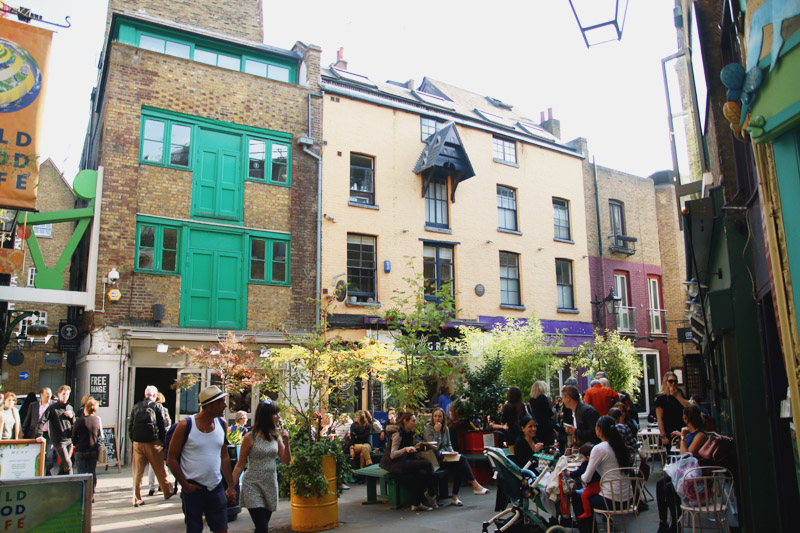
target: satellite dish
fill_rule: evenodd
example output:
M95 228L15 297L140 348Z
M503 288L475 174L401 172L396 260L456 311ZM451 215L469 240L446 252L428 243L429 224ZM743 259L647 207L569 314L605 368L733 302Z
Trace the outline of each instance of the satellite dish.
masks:
M342 302L346 299L347 295L347 291L346 282L343 280L339 280L336 285L334 292L335 297L338 302Z

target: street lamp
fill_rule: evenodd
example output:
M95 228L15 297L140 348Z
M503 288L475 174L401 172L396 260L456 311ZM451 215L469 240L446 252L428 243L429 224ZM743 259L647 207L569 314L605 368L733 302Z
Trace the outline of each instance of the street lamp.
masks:
M621 300L621 297L616 295L612 286L606 297L601 300L589 302L595 306L598 323L600 322L600 314L601 310L605 310L609 314L617 314Z
M568 0L587 47L621 39L624 27L628 4L628 0Z

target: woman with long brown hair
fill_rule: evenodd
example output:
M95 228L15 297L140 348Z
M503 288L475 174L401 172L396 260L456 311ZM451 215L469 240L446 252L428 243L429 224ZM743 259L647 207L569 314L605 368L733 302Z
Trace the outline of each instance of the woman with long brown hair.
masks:
M434 482L432 464L428 461L417 456L418 449L415 444L415 432L417 425L417 419L414 413L406 411L398 418L398 430L391 433L391 437L387 437L387 445L380 463L381 467L393 473L411 476L413 488L413 499L412 510L430 511L438 507L435 497L433 497Z

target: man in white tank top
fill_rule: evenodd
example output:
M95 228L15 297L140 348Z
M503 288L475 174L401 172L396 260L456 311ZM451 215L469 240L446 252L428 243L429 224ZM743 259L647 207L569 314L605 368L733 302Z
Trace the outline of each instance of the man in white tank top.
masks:
M191 417L191 421L183 420L176 427L170 443L167 462L170 469L182 487L181 495L187 533L203 533L203 514L212 531L219 533L227 533L227 501L235 501L236 492L231 473L231 466L227 448L226 429L221 417L225 410L227 394L222 392L216 385L202 389L199 395L201 412ZM228 489L224 490L222 482L223 475Z

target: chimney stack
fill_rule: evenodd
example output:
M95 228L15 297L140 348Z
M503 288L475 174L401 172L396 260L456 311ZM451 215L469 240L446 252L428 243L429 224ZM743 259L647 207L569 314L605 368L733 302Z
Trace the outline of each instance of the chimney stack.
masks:
M542 112L540 116L542 120L540 126L544 129L549 132L558 139L560 139L560 121L553 118L552 108L548 108L547 113L547 120L544 120L544 112Z
M347 62L344 58L343 47L339 47L341 48L337 51L337 60L335 64L334 63L334 67L343 70L347 70Z

